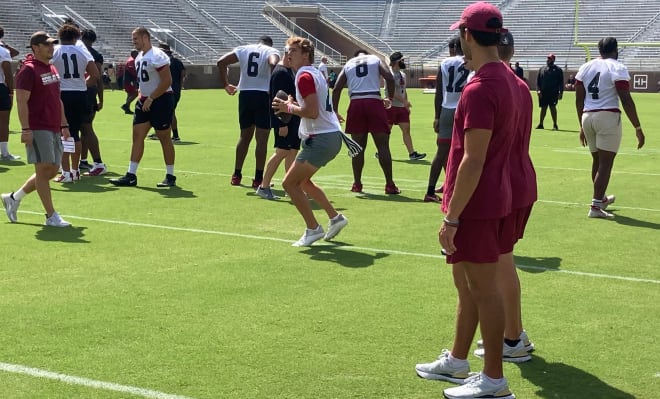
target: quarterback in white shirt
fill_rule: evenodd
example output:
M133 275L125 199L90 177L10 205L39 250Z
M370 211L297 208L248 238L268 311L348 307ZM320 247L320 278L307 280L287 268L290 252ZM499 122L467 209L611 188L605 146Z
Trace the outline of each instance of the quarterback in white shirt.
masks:
M588 216L594 218L614 218L613 214L606 211L607 207L616 200L614 195L607 196L606 192L615 158L620 146L622 135L621 112L618 105L620 100L625 113L635 129L639 149L643 147L645 138L630 91L629 83L630 75L625 65L618 61L618 43L614 37L605 37L598 42L600 57L581 66L576 76L576 109L581 128L580 133L581 145L588 146L592 156L592 169L593 191L592 203Z
M236 149L235 169L231 179L231 185L241 185L242 169L253 136L256 136L255 159L256 157L255 177L252 183L252 188L258 188L262 182L267 153L267 146L270 129L270 97L269 90L271 72L280 59L280 54L272 45L272 39L268 36L261 36L258 43L237 47L220 58L217 63L219 71L220 85L230 95L235 95L240 90L238 104L239 114L240 136ZM239 62L240 74L238 86L228 83L228 66Z

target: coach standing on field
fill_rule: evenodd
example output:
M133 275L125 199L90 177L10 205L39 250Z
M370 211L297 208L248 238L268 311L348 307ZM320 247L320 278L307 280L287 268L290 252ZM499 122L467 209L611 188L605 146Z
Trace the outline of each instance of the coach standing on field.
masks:
M555 55L551 53L547 56L546 66L540 68L537 77L537 92L541 109L540 118L540 122L536 129L544 129L543 123L548 107L550 107L551 116L553 121L553 130L558 130L556 104L562 99L564 87L564 83L563 72L561 68L555 65Z

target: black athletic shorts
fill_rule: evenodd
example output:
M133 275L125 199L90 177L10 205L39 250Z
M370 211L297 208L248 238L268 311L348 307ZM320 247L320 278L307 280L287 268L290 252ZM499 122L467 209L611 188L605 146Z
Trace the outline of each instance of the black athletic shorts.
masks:
M83 123L92 123L95 117L98 108L97 97L97 87L88 87L87 92L86 91L87 96L86 113L83 118Z
M4 111L11 110L12 106L12 98L9 94L9 90L7 86L3 84L0 84L0 111Z
M80 136L81 126L88 112L87 99L87 91L61 91L61 98L64 108L66 118L69 125L69 131L75 142L80 142Z
M557 105L558 101L558 93L556 92L544 92L540 93L542 94L540 98L539 99L539 107L550 106L548 105L553 106Z
M248 90L239 92L239 124L241 129L246 129L253 125L254 125L258 128L271 130L270 120L271 106L270 96L268 92L257 91L253 90Z
M149 122L155 130L165 130L169 128L171 124L173 113L173 97L172 93L166 93L153 100L150 110L146 112L142 110L142 106L146 98L139 98L136 104L133 125Z
M301 144L301 140L298 135L300 120L299 118L292 118L288 126L288 132L287 136L283 137L279 136L278 132L280 128L275 128L273 129L275 141L274 147L280 149L289 150L293 149L300 150Z
M173 110L175 111L177 107L181 97L181 93L179 92L173 92Z

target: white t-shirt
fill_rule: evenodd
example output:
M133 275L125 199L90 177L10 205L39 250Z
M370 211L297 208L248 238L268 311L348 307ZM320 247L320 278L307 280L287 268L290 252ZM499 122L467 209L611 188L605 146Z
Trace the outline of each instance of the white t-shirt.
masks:
M442 107L449 109L456 109L463 88L467 82L467 79L470 71L464 68L464 56L453 56L442 61L440 68L442 75L443 88L436 88L436 90L441 89L443 92L443 100Z
M394 78L395 88L394 93L404 98L408 97L407 96L406 89L406 76L404 72L400 71L396 72L392 72ZM405 107L405 104L401 101L393 97L392 102L392 107Z
M86 48L73 44L69 45L56 45L51 62L57 70L60 77L60 85L61 91L87 91L85 76L86 69L89 62L94 62L94 58Z
M584 102L584 111L615 109L619 109L619 99L615 84L616 81L630 81L630 76L627 67L617 60L609 58L605 59L597 58L581 66L575 77L577 81L582 81L586 91L586 96Z
M371 98L380 99L380 73L379 68L381 60L376 56L371 54L367 55L362 54L349 60L344 66L343 70L347 80L349 95L358 99ZM366 93L361 96L360 93Z
M318 69L327 80L328 77L328 71L327 64L323 62L322 61L319 65Z
M0 65L5 62L10 62L11 64L11 58L9 50L1 46L0 45ZM0 66L0 84L5 84L6 86L5 80L5 76L4 71Z
M239 60L240 68L240 77L238 89L242 91L249 90L269 92L271 72L272 72L268 59L271 55L276 54L279 58L280 54L279 51L269 46L261 44L253 44L236 47L233 51Z
M164 67L169 66L170 62L170 58L165 52L158 48L153 47L145 53L141 52L138 55L135 60L135 66L136 68L140 94L146 97L150 96L156 89L160 83L160 76L158 71ZM171 85L167 90L168 93L172 91Z
M304 140L312 134L321 134L341 131L341 126L333 110L329 95L328 87L325 79L317 69L311 66L304 66L297 71L296 76L296 101L302 106L306 103L300 92L298 85L300 76L307 73L311 74L314 80L315 90L318 99L319 113L316 119L302 117L299 130L299 137Z

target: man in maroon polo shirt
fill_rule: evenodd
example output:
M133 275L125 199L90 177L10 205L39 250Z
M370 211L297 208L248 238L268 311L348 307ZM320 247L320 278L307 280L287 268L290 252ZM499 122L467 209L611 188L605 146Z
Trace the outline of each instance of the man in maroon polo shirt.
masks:
M46 211L46 226L65 227L72 225L61 218L54 208L52 201L49 182L57 174L63 151L61 137L70 138L68 125L60 98L60 81L55 67L48 63L53 55L56 39L50 37L46 32L40 31L31 36L30 45L33 55L28 55L16 76L16 96L19 119L22 127L21 142L26 144L28 162L35 165L35 172L20 189L12 193L2 194L1 198L9 220L13 223L17 222L17 210L24 196L36 190Z

